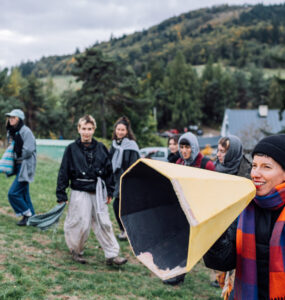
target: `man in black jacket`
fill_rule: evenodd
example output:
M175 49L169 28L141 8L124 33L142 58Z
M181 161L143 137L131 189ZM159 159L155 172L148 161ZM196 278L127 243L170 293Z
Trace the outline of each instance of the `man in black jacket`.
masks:
M67 202L68 198L66 192L66 188L70 185L71 189L70 202L68 209L68 213L64 224L65 240L74 260L80 263L87 263L83 256L84 244L88 238L91 227L92 228L104 252L106 259L106 264L110 265L114 264L119 265L126 263L127 259L118 256L120 248L113 231L107 205L111 202L113 190L114 190L113 181L112 167L108 152L105 146L93 138L96 127L96 121L92 116L87 115L79 119L78 125L79 139L72 143L66 148L62 161L58 176L56 193L58 202Z

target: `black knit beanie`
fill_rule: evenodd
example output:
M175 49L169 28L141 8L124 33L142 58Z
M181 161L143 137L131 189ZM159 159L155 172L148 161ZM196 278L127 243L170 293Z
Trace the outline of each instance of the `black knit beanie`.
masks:
M264 154L272 158L278 163L281 165L284 170L285 170L285 134L282 134L278 135L274 135L263 138L255 147L252 153L253 158L255 154L260 153Z

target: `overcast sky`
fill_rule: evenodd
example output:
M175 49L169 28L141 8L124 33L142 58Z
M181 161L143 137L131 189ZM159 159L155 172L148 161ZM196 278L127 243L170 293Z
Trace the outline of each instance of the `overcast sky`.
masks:
M246 0L233 0L229 1L217 0L47 0L0 0L0 68L13 66L28 60L37 60L43 56L69 54L73 53L78 47L81 51L97 42L109 40L111 34L116 37L145 29L157 24L166 19L196 9L226 3L231 4L244 4ZM246 4L254 4L258 3L269 4L284 3L284 1L272 0L247 0Z

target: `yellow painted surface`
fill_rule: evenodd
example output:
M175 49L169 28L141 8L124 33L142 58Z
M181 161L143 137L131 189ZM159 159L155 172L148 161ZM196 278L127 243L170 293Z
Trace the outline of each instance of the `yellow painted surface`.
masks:
M188 254L186 268L188 272L202 257L207 251L244 209L255 196L255 188L251 180L236 176L224 174L212 171L204 170L197 168L179 165L148 159L140 159L127 170L121 178L121 183L125 174L133 169L137 164L142 163L155 170L169 179L173 187L182 208L190 225L190 232ZM155 271L154 273L161 278L176 276L175 269L170 275L163 272L160 273L152 264L145 263L150 270ZM144 259L140 259L144 264Z

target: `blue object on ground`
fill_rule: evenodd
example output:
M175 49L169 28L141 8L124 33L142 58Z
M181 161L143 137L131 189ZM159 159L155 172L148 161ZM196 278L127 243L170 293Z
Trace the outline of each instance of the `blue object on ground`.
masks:
M57 205L48 212L43 214L33 215L35 216L30 217L27 223L28 226L34 226L39 228L43 230L45 230L47 229L59 221L60 218L63 213L66 204L65 202Z

